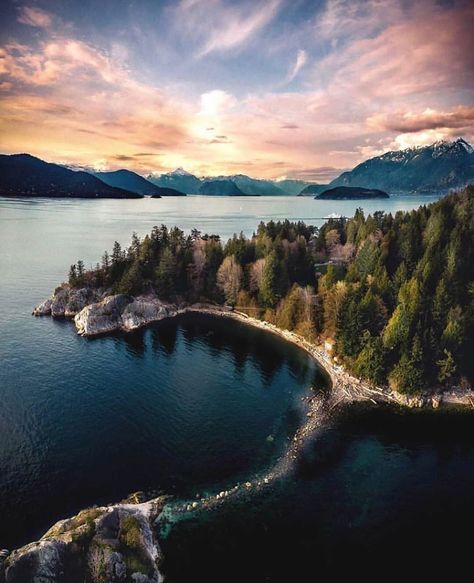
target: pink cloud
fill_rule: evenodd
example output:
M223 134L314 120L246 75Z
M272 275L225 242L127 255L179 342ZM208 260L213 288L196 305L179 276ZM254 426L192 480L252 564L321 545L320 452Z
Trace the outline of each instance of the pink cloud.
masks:
M105 51L64 33L52 33L35 47L13 42L0 47L0 129L5 147L13 151L28 150L53 160L56 155L81 164L115 168L126 162L132 168L145 171L182 166L201 174L244 172L261 177L295 176L325 181L339 171L383 151L461 133L469 140L474 136L473 109L474 48L472 30L473 8L443 9L426 0L408 9L400 2L371 0L369 13L362 3L332 0L319 26L319 34L326 39L336 38L335 49L315 64L300 55L293 67L305 87L305 92L281 92L273 87L241 98L212 85L198 97L181 89L179 93L135 79L123 63L126 53L120 50ZM241 7L216 0L188 0L179 7L188 11L182 26L189 26L201 14L195 38L202 54L237 48L266 26L267 21L256 17L267 4L257 2L246 15ZM237 21L251 22L240 36L222 16L236 13ZM150 156L138 157L136 151L147 151ZM201 15L210 13L215 9L208 23ZM272 16L281 4L274 2Z
M376 114L367 119L367 124L377 129L405 133L410 133L436 129L471 130L474 128L474 107L464 106L458 106L453 111L445 112L431 109L427 109L420 113L415 113L409 112L388 114L390 113Z
M42 9L38 7L34 6L22 6L19 10L18 22L29 26L41 28L48 28L52 25L53 21L52 17L49 13Z

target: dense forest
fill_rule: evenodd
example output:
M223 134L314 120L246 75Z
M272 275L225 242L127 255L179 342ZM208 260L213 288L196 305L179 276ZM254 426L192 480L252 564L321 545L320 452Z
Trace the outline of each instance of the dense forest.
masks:
M393 216L380 211L366 217L359 208L352 219L330 219L321 228L288 221L261 223L251 239L238 234L223 244L218 236L204 234L194 229L188 236L178 228L156 227L141 241L135 233L127 250L116 242L111 253L104 253L101 263L88 271L81 260L70 268L69 283L74 287L87 285L132 295L155 292L161 299L177 302L209 301L228 304L249 315L269 321L284 329L293 330L311 341L332 341L335 357L357 375L377 384L388 384L396 390L409 393L441 385L457 383L467 387L473 378L474 332L474 186L411 212L398 212Z

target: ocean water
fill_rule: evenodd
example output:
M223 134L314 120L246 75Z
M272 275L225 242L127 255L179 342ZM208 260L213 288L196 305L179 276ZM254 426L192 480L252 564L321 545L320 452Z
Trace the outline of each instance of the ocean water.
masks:
M335 213L350 216L359 205L368 212L410 210L437 197L395 197L381 201L320 201L291 197L225 198L197 197L133 200L0 200L0 547L12 548L36 537L53 522L90 504L116 501L136 489L155 489L185 498L243 480L275 462L302 418L301 400L311 385L324 386L324 379L306 354L281 339L241 325L195 315L165 322L136 333L89 340L77 336L70 322L31 317L31 308L49 295L79 257L91 265L117 240L126 245L133 230L142 236L158 223L227 236L240 231L250 235L261 220L293 219L321 225L320 217ZM209 580L233 580L228 568L242 580L274 581L284 574L291 581L297 565L317 565L323 577L345 566L382 565L397 556L396 566L408 555L429 564L457 551L456 565L467 557L460 532L474 519L474 418L469 414L401 415L394 410L352 411L319 434L307 448L294 471L262 495L232 501L222 509L178 520L165 543L169 581L189 581L193 574L206 571ZM429 561L425 558L435 544L444 550ZM341 549L349 563L339 561Z

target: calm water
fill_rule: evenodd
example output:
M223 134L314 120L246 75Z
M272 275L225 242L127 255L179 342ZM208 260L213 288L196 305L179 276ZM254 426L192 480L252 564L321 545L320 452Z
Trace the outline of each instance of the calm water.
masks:
M251 235L260 220L287 218L321 223L311 219L335 212L350 216L358 205L367 211L412 209L435 198L394 197L387 201L322 202L301 198L233 198L189 197L182 199L147 199L135 201L33 201L0 199L0 546L12 547L36 536L49 524L90 503L117 500L133 490L155 488L185 496L243 478L268 465L278 456L301 417L300 398L312 383L323 383L304 353L278 339L238 325L225 325L200 316L165 322L130 336L117 336L88 341L76 335L70 323L30 317L32 307L47 296L79 257L92 264L117 240L127 243L133 230L143 236L154 224L178 225L186 231L194 227L226 237L241 230ZM374 555L388 557L380 551L395 543L398 558L406 552L403 541L426 540L445 548L460 544L457 530L474 517L474 434L471 416L439 415L419 418L378 413L352 415L338 422L310 447L297 472L276 486L272 495L233 505L208 517L200 515L176 525L168 542L168 572L177 581L203 569L223 581L220 568L233 562L246 571L246 556L260 559L258 581L275 580L271 553L277 553L281 572L309 558L323 569L337 570L340 547L354 560L354 549L361 549L373 564Z

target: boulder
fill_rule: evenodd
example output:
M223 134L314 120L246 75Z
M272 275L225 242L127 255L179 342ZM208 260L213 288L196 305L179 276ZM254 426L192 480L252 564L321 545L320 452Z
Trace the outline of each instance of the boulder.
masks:
M66 288L61 288L56 291L52 298L51 309L51 315L54 317L64 317L69 297L69 290Z
M74 318L74 320L78 333L85 336L92 336L120 330L122 326L122 313L125 308L133 299L128 296L120 294L106 297L99 302L88 305L79 312Z
M148 300L137 298L134 301L127 305L122 314L122 330L129 331L142 327L149 323L163 319L176 314L176 309L168 305L161 302L157 299Z
M56 289L53 296L34 308L33 315L38 316L50 315L53 317L73 317L86 306L91 303L97 301L98 297L98 292L90 288L72 288L65 285Z
M33 309L32 315L37 316L42 316L51 315L52 298L49 298L37 306Z

